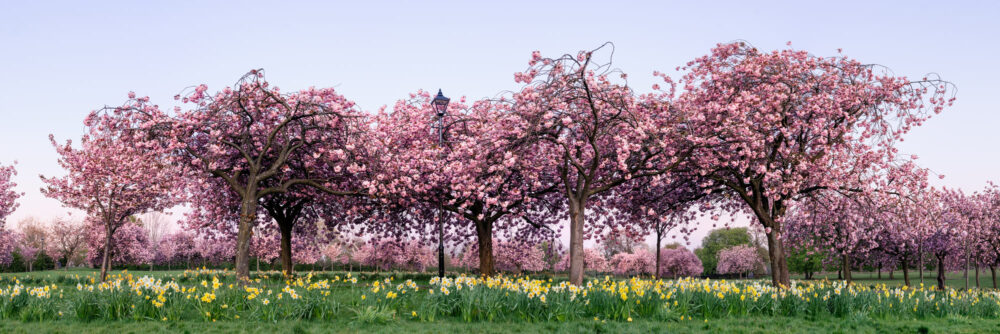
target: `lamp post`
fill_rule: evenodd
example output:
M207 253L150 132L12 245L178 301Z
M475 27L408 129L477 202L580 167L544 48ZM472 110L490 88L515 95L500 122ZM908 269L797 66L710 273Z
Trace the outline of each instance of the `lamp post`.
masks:
M431 103L434 110L435 110L438 122L437 127L439 139L438 143L439 147L443 147L444 141L444 132L445 130L444 119L450 99L444 96L439 88L439 91ZM444 248L443 239L444 235L443 230L442 209L439 202L436 214L436 218L438 225L439 242L438 249L438 265L439 277L443 278L445 274L444 261Z

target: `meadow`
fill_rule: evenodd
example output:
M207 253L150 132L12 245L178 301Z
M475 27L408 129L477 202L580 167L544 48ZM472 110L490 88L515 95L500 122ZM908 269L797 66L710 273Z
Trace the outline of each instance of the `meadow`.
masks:
M277 272L257 272L242 286L231 271L203 269L187 271L115 272L106 283L100 283L95 272L88 270L54 271L0 275L0 331L5 332L225 332L470 332L493 333L541 332L722 332L745 333L782 331L789 332L1000 332L1000 293L994 290L962 289L934 290L930 285L913 287L858 281L849 286L837 280L794 281L788 290L771 287L769 281L696 279L658 280L634 278L592 277L581 287L546 276L500 276L485 279L472 276L447 277L442 281L428 274L323 272L302 274L290 279Z

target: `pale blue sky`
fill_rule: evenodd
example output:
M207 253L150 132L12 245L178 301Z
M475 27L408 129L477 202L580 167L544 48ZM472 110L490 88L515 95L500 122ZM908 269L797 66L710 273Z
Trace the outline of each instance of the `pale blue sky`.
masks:
M47 136L78 139L83 130L82 119L90 109L123 102L131 89L165 106L173 106L172 96L188 86L205 83L213 90L230 84L250 68L266 68L270 81L286 90L317 86L333 86L368 110L389 104L411 91L443 88L447 96L486 97L516 87L512 73L524 69L533 49L549 56L597 47L607 40L616 43L616 66L630 74L630 83L640 91L649 90L654 69L674 73L673 68L707 52L716 43L743 39L762 49L783 48L786 42L820 56L835 55L837 47L860 61L886 65L898 75L917 77L933 71L959 86L956 105L912 132L901 147L905 153L920 155L919 163L948 177L935 183L975 190L997 177L1000 112L995 101L1000 75L996 60L1000 50L1000 6L997 2L927 1L874 2L870 1L779 2L717 1L584 2L394 2L354 1L346 3L278 2L165 2L49 3L4 0L0 12L0 163L19 160L17 181L26 195L19 210L7 221L12 224L27 215L45 219L67 212L57 202L40 196L38 174L61 174Z

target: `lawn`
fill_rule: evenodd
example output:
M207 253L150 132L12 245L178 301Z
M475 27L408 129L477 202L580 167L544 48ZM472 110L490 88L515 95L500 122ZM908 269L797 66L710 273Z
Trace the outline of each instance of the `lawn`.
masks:
M904 283L903 272L897 270L892 274L893 278L890 280L890 274L886 271L882 272L882 277L878 278L878 273L874 272L853 272L852 277L853 281L859 284L885 284L895 286L902 286ZM946 286L950 288L965 288L965 283L964 272L958 271L946 273ZM993 288L993 283L991 274L988 269L980 270L980 288ZM925 270L923 280L924 286L931 286L937 284L936 272L929 270ZM838 276L836 272L822 273L814 275L814 279L820 279L837 280ZM921 282L918 270L909 272L911 282L914 286L918 286ZM975 273L974 269L969 271L969 287L976 287ZM802 279L802 275L793 275L793 279Z
M668 321L603 322L579 321L560 323L530 323L518 322L496 323L467 323L451 320L432 323L403 321L384 324L358 324L346 319L326 321L290 321L272 322L232 321L209 323L194 321L163 322L137 321L80 323L71 321L32 322L9 321L0 323L0 333L56 333L75 334L98 333L138 334L149 333L405 333L413 334L432 333L769 333L780 332L784 334L813 333L1000 333L1000 322L955 318L928 320L883 320L826 318L809 320L797 318L767 317L765 318L699 320L674 322Z
M0 275L0 333L42 333L271 332L275 333L378 332L436 333L443 332L483 333L592 332L656 333L667 332L764 333L886 333L979 333L1000 331L1000 296L995 291L907 289L881 286L899 281L870 279L864 274L855 275L858 284L849 288L838 282L806 281L789 290L774 290L763 280L653 280L594 278L587 287L569 288L558 279L515 277L491 281L465 277L436 283L431 274L326 272L286 281L276 272L255 273L256 281L239 288L231 272L207 271L157 271L113 272L116 283L105 285L90 283L97 273L92 270L77 269ZM15 285L23 286L16 295L11 292ZM952 273L952 281L962 276Z

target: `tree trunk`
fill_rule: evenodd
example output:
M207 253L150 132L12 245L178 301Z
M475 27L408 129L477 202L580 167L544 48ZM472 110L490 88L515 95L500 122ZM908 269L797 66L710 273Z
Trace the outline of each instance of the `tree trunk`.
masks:
M477 234L479 262L480 266L480 274L485 277L490 277L495 275L495 270L493 253L492 222L483 220L485 221L476 221L475 224Z
M844 274L844 279L847 283L849 285L852 283L853 279L852 280L852 275L849 256L849 255L844 254L846 255L842 255L842 270Z
M920 282L922 285L924 282L924 268L923 255L922 250L918 256L918 267Z
M990 268L992 276L993 286L994 289L997 289L998 287L997 277L996 272L996 267L995 265L991 265Z
M105 239L104 250L102 255L101 278L100 276L101 282L106 282L107 277L107 273L109 269L110 265L110 254L112 239L112 235L113 231L110 224L105 224Z
M904 281L905 286L911 286L911 285L908 272L908 259L904 256L901 260L901 266L903 271Z
M940 290L945 291L945 267L943 262L944 260L944 256L936 256L938 260L937 267L937 276L938 286Z
M569 249L570 257L569 279L571 284L578 285L582 285L584 273L583 268L584 263L583 252L583 228L585 217L585 200L571 200L569 202L570 218L570 245Z
M967 249L965 256L964 271L965 289L968 290L970 281L969 280L970 259L970 255Z
M790 287L790 276L788 270L787 262L781 238L781 226L772 220L769 225L772 226L771 233L767 233L768 245L768 254L771 262L772 280L772 284L777 287Z
M292 229L294 222L288 221L278 221L281 237L280 246L280 256L283 272L284 275L289 277L293 276L292 250L291 237L292 233Z
M879 264L877 268L878 275L878 279L881 280L882 278L881 264Z
M656 250L655 248L656 255L655 259L656 263L655 268L655 279L659 280L661 277L661 235L662 235L661 231L657 230L656 233Z
M255 186L251 185L244 195L241 205L237 239L237 248L235 262L235 269L237 277L240 281L249 280L249 249L250 243L253 233L252 229L254 221L256 217L257 203L256 197L248 194L256 194Z
M979 278L980 268L979 263L976 263L974 268L975 270L975 278L976 286L977 288L981 288L980 280Z

